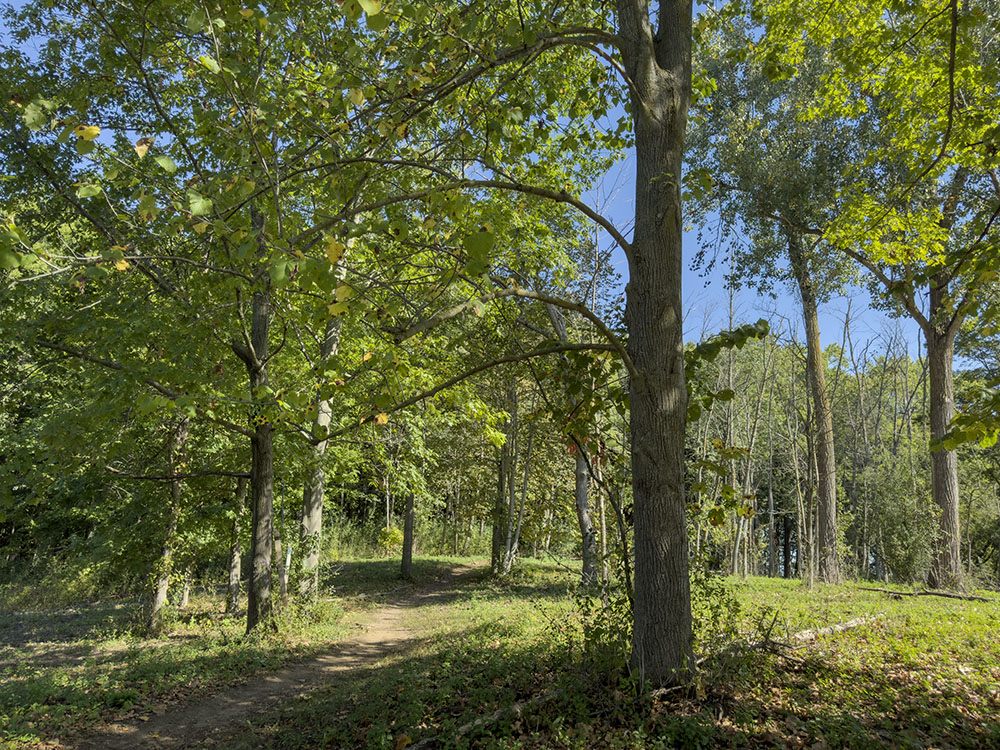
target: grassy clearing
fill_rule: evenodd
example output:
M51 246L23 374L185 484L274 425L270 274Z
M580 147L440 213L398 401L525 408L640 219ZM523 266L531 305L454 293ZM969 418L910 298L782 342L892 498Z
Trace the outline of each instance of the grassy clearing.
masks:
M737 658L709 660L690 690L637 701L628 677L607 678L599 653L584 647L571 593L573 577L553 565L528 562L508 584L480 580L413 613L426 640L386 660L379 668L313 693L231 736L221 745L228 748L398 748L428 737L439 737L438 747L556 748L789 747L793 748L938 747L990 748L1000 745L1000 640L995 636L1000 604L925 598L896 600L849 586L804 588L800 583L759 579L731 582L742 608L742 629L750 640L759 640L761 628L771 628L772 637L868 615L885 614L871 624L830 636L784 655L759 650ZM537 702L474 730L462 730L471 721L534 697Z
M551 563L525 561L506 582L492 581L483 570L463 575L455 588L428 596L409 612L409 622L421 637L374 669L355 673L234 731L219 744L228 748L397 748L434 736L438 747L555 748L799 748L934 747L987 748L1000 746L1000 639L996 635L1000 604L923 597L896 599L849 585L805 588L798 582L764 579L728 582L740 605L739 628L748 641L759 641L763 631L778 640L793 632L865 616L882 615L870 623L793 650L761 650L707 661L689 690L638 700L627 673L610 670L622 651L599 647L583 634L615 632L597 605L584 632L573 573ZM338 595L323 611L288 619L283 635L245 641L241 621L219 620L200 614L220 605L209 599L198 600L197 610L156 641L134 639L122 629L130 609L119 604L55 616L0 617L0 636L14 643L0 651L0 735L26 742L48 739L110 719L139 718L189 696L208 693L322 649L348 631L345 615L406 594L395 560L353 562L328 569L325 581ZM426 582L465 559L419 560L416 575ZM467 730L470 722L518 703L523 709Z
M413 587L399 580L396 560L356 561L328 569L323 588L335 596L306 608L290 607L280 613L280 632L245 639L243 617L221 617L222 599L208 594L195 595L187 609L171 614L167 630L155 640L134 635L140 607L137 602L119 602L52 611L0 613L0 745L25 745L75 734L102 722L137 720L189 698L210 693L323 650L352 632L346 614L371 607L384 599L387 591ZM430 580L453 565L447 560L417 560L414 573L418 582Z

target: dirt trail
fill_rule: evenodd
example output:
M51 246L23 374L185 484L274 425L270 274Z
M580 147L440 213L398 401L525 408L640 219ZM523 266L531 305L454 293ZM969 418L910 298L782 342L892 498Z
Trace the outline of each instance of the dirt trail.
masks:
M434 581L377 610L364 618L365 632L354 639L336 644L328 652L307 661L295 663L279 671L213 695L198 698L189 703L171 708L164 713L139 724L113 724L65 745L80 750L93 750L135 748L179 748L195 746L235 725L262 714L280 704L328 683L342 672L372 666L385 656L414 637L407 625L408 610L451 589L459 577L475 569L470 566L458 566L441 575Z

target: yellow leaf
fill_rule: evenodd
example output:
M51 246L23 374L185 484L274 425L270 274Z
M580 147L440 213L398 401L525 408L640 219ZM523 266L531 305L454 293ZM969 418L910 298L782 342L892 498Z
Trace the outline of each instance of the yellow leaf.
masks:
M208 222L198 222L192 227L197 234L202 235L205 233L209 226Z
M129 263L123 259L115 262L114 264L116 269L120 271L126 271L129 267Z
M375 422L379 425L384 425L388 423L389 418L387 414L383 413L379 413L375 418ZM401 747L405 747L405 744L401 745L397 742L397 748ZM407 739L407 745L408 743L408 737Z
M154 140L152 137L142 137L134 144L134 150L140 159L144 157L147 153Z
M365 100L365 96L363 92L360 88L353 88L349 90L349 97L352 103L356 106L361 106Z
M347 300L354 296L354 289L346 284L339 284L335 291L335 297L337 301L342 302Z
M80 125L73 131L77 138L80 138L86 141L91 141L97 138L100 133L100 128L97 126L88 126Z
M342 301L340 302L335 302L328 305L328 311L331 316L338 316L344 314L348 311L349 307L347 303Z
M253 16L254 12L252 9L241 9L239 12L243 18L249 18Z
M367 352L363 355L362 360L362 362L368 361L373 355L372 352Z
M326 253L331 265L336 265L342 257L347 247L333 238L329 238L326 243Z

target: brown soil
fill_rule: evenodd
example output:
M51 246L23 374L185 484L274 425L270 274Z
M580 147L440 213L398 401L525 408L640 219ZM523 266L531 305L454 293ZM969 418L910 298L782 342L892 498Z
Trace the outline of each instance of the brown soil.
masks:
M180 748L197 746L233 727L327 683L345 671L372 667L391 652L402 647L415 637L407 624L409 610L439 596L454 586L458 577L475 569L461 566L452 569L430 584L371 613L363 621L364 632L352 640L339 643L326 653L306 661L293 664L279 671L213 695L199 698L189 703L171 707L139 724L110 724L65 746L82 750L95 750L127 748Z

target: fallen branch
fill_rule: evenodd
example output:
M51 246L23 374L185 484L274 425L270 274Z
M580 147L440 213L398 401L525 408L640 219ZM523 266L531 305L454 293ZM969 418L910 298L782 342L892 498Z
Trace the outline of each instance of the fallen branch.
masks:
M801 642L813 640L819 636L842 632L871 622L885 616L881 613L870 617L856 618L843 623L840 623L817 629L807 629L796 633L790 636L788 640Z
M564 695L564 690L556 689L513 704L499 709L486 716L482 716L470 722L463 725L454 733L453 740L470 733L477 729L490 725L511 714L519 717L525 709L530 709L556 698ZM409 750L420 750L424 748L432 747L444 739L440 736L434 736L423 739L412 745L407 746Z
M974 595L969 595L933 590L925 590L913 592L894 591L889 589L868 587L855 587L860 590L884 593L889 595L902 597L935 596L954 599L990 602L996 602L1000 600Z
M811 641L820 636L842 632L868 623L886 616L882 612L871 617L858 618L817 629L806 629L790 635L787 641L770 639L770 627L765 638L756 642L745 644L735 644L719 652L705 655L696 661L696 665L700 667L708 660L722 656L733 656L740 652L745 652L761 650L769 650L778 648L791 649L798 648L793 644ZM773 629L774 620L771 625Z

